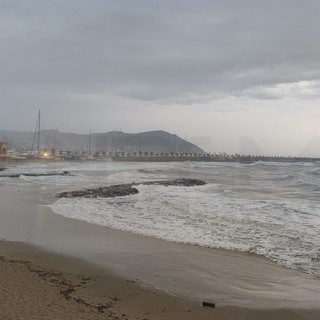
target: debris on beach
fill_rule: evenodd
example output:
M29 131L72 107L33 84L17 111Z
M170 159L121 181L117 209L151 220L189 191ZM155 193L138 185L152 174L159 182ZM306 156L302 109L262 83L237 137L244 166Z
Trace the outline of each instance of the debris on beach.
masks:
M202 304L203 307L208 307L215 308L215 303L214 303L203 301Z
M77 191L70 191L58 193L55 197L62 198L72 198L79 197L90 198L105 197L103 198L112 197L125 196L140 193L134 186L143 185L151 185L174 186L178 186L187 187L204 185L207 183L201 180L195 179L172 179L174 180L153 181L138 183L134 183L128 184L116 185L105 187L101 187L93 189L89 189Z

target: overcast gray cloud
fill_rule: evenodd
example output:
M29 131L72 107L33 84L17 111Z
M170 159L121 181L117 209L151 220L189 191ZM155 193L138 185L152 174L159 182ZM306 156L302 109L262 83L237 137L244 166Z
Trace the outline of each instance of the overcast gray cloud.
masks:
M225 128L232 125L224 134L224 143L214 144L208 148L222 148L234 151L241 136L260 137L261 149L265 148L267 152L277 151L265 137L267 133L275 132L281 136L301 137L301 145L314 135L320 135L316 127L304 125L314 116L314 107L319 98L320 80L320 43L319 39L320 22L318 18L320 1L314 0L257 0L195 1L181 0L143 1L71 0L65 1L19 0L0 0L0 114L0 129L17 128L28 129L39 107L45 111L48 127L58 127L64 130L83 132L91 128L98 131L107 131L119 126L128 131L162 128L182 134L186 132L212 138L216 133L218 114L231 114L223 119ZM295 127L283 132L278 117L294 119ZM280 126L261 130L267 125L267 118ZM288 146L284 152L295 152L292 142L280 146ZM251 120L259 124L252 132L245 129L252 126ZM304 123L298 127L304 129L297 133L297 119ZM203 123L194 122L195 117L203 119ZM231 119L237 114L238 124ZM301 119L301 108L305 113ZM75 114L78 122L75 126ZM124 115L131 116L124 120Z

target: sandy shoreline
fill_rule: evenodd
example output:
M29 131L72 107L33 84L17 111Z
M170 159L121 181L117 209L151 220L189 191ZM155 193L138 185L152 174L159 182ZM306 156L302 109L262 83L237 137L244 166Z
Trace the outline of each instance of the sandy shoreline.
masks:
M188 319L205 319L213 310L203 310L193 303L180 300L174 297L164 294L160 291L143 289L134 281L119 278L112 275L99 267L81 260L48 252L22 243L0 241L0 298L1 302L0 313L0 319L107 319L164 319L171 318L177 314L179 318Z
M129 319L188 319L281 319L318 319L320 313L316 310L264 309L252 309L218 305L215 309L202 307L199 303L167 294L159 290L142 287L140 282L117 277L98 266L79 259L56 254L23 243L0 241L0 318L7 319L116 319L124 320Z
M18 260L28 261L45 270L53 269L69 276L77 283L76 274L84 273L88 278L100 273L99 281L115 281L109 296L120 290L143 290L133 299L134 303L122 298L131 294L121 295L123 303L117 302L117 306L121 306L119 315L126 314L127 319L144 319L143 312L148 309L146 319L208 319L209 315L213 319L319 319L320 289L318 280L296 271L281 267L269 260L259 256L237 252L197 247L190 245L178 244L94 225L56 215L45 205L53 202L54 188L48 188L41 185L18 186L14 183L0 184L0 239L23 242L23 243L0 242L0 255L6 257L1 262L1 268L5 268L7 274L14 273L16 268L25 268L24 272L30 275L27 264L14 262ZM95 303L103 303L101 291L96 284L91 284L91 290L97 290ZM199 306L203 300L215 302L218 308L212 310ZM68 256L59 256L22 243L35 245ZM10 305L13 295L7 295L6 305ZM31 290L35 284L33 280L25 285ZM165 299L166 312L158 312L162 307ZM77 267L65 269L69 264ZM134 312L134 307L139 306L140 310ZM34 256L46 258L34 260ZM49 283L41 282L40 286L45 286ZM38 275L31 272L33 279ZM92 294L84 291L84 296ZM48 316L43 319L56 319Z

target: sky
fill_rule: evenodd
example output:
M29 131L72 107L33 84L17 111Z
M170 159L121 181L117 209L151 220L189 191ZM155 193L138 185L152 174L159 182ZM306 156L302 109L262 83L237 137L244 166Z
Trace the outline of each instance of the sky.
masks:
M209 152L250 153L259 152L276 155L305 155L320 156L320 39L319 0L193 0L126 0L50 0L0 0L0 129L26 131L34 131L37 115L41 108L43 128L75 133L105 132L117 129L126 132L138 132L163 129L197 144Z

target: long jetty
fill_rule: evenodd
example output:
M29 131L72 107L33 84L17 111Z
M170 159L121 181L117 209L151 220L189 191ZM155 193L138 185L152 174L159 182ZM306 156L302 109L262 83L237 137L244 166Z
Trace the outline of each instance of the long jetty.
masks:
M320 158L300 157L269 156L237 156L217 156L213 155L193 156L179 156L172 155L174 156L115 156L111 159L115 161L128 162L176 162L187 161L210 162L233 162L251 164L259 161L270 162L320 162Z

